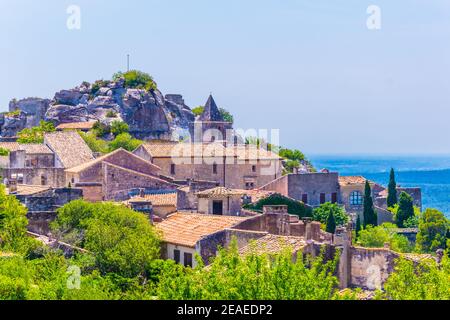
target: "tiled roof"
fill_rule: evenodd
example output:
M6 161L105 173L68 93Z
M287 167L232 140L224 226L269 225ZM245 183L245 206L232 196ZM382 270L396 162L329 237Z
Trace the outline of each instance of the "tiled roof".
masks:
M49 148L49 147L44 144L22 144L19 146L19 150L26 150L24 151L28 154L53 154L53 153Z
M177 206L177 193L175 192L169 192L171 193L151 194L147 194L142 197L143 196L137 196L125 201L125 204L132 202L146 201L145 202L149 201L151 202L153 206Z
M339 176L339 184L344 186L348 185L357 184L365 184L365 183L367 179L362 176Z
M199 197L206 198L210 198L226 196L240 196L244 195L248 193L247 190L235 189L231 189L223 187L218 187L214 188L195 193Z
M99 163L103 161L109 162L107 160L113 155L117 154L115 153L123 152L127 154L127 156L136 158L143 162L145 162L149 165L159 170L161 169L157 166L148 161L144 160L143 158L139 157L132 153L122 148L118 149L105 155L101 156L97 158L81 164L77 166L72 167L66 170L66 172L73 173L78 173L87 169L98 163Z
M97 121L90 121L86 122L82 122L64 123L59 125L55 128L58 130L72 129L77 130L77 129L84 130L88 130L92 129L96 122Z
M179 213L175 213L162 222L155 225L163 234L163 241L169 243L193 248L199 240L200 240L205 236L218 232L227 228L230 228L245 220L246 218L230 216L207 215L201 214Z
M74 131L63 131L50 133L45 134L44 139L49 148L54 151L62 163L64 168L69 168L74 167L94 159L93 153L78 133Z
M14 194L21 195L32 195L46 191L51 189L52 188L48 186L36 185L17 185L17 192Z
M189 157L193 156L204 157L220 157L224 156L231 157L236 157L240 160L276 160L281 159L278 155L273 152L263 149L258 148L252 145L244 145L224 147L222 143L182 143L166 141L168 142L157 141L159 142L148 142L143 144L143 148L154 158L163 157Z
M253 145L240 145L236 146L229 146L228 149L232 150L233 153L236 154L239 160L275 160L282 159L278 155L271 151L261 148L259 148Z
M0 148L2 148L6 149L10 151L15 151L19 150L20 144L16 142L0 142Z
M287 236L283 236L277 235L270 234L258 239L244 247L240 249L240 254L259 253L257 254L266 253L271 254L279 252L287 248L291 249L294 253L299 251L306 246L305 238L301 237Z

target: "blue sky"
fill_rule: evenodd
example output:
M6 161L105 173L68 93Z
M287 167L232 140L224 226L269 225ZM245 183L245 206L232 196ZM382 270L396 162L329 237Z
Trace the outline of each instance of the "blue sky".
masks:
M236 127L280 129L281 143L286 146L299 148L307 153L450 153L449 125L450 111L450 2L445 0L398 0L394 1L336 0L323 1L317 0L229 0L225 1L211 0L113 0L0 0L0 109L6 111L9 99L33 96L52 97L55 91L73 87L85 80L108 79L115 71L126 69L126 53L131 54L131 67L148 72L153 75L163 93L181 93L190 107L204 103L211 91L219 105L225 107L235 115ZM366 26L368 5L378 5L381 10L381 30L369 30ZM81 8L81 30L67 30L67 7L73 4Z

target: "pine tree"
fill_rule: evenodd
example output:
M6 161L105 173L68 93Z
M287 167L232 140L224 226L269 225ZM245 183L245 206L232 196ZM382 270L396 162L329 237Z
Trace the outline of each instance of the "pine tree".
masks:
M414 212L413 199L410 195L405 192L402 192L399 197L399 204L395 219L396 223L399 228L403 228L404 226L405 221L409 219L410 217L414 217Z
M393 168L392 167L390 174L390 178L388 188L387 207L389 208L393 207L398 203L397 192L397 187L395 177L395 173Z
M368 225L377 226L377 214L374 208L372 194L370 185L368 181L366 179L365 190L363 211L364 223L364 227L365 229Z
M361 221L359 213L357 216L356 226L355 233L356 239L357 239L361 230Z
M328 216L326 226L326 232L333 234L335 233L336 229L336 221L334 216L334 212L333 214L332 210Z

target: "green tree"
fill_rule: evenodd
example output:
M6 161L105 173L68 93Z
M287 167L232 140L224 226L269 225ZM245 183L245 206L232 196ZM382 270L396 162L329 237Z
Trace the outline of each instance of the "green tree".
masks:
M333 234L336 232L336 222L335 218L334 213L335 212L331 211L328 216L326 224L326 232Z
M361 231L361 221L360 216L361 215L357 214L356 227L355 232L355 236L357 240L359 237L359 235Z
M10 154L10 150L6 149L7 148L0 147L0 156L8 156Z
M349 217L345 211L345 209L337 204L328 202L326 202L313 210L313 220L321 222L323 224L327 225L330 215L333 215L333 220L334 218L336 226L343 226L347 224L349 220Z
M95 133L91 131L86 133L80 131L78 132L85 142L93 152L106 153L108 153L109 149L109 146L107 141L100 139L98 139Z
M363 247L367 247L382 248L387 243L389 244L391 249L398 252L411 252L413 249L408 240L405 236L396 233L396 225L389 223L384 223L383 225L377 226L368 225L367 227L359 232L357 243Z
M422 261L418 263L401 258L397 262L394 271L389 277L384 286L385 291L384 298L391 300L450 300L450 270L449 257L445 254L440 265L439 265L432 259Z
M89 203L82 200L75 200L57 210L57 218L52 225L52 229L55 234L66 242L84 248L94 254L96 265L103 274L112 273L129 278L145 275L146 269L151 262L159 257L160 235L148 221L148 217L143 214L135 212L123 206L118 206L111 203Z
M119 134L127 133L129 132L129 128L128 124L122 121L116 120L111 123L111 133L112 133L116 136L121 135Z
M368 225L377 226L378 222L377 221L377 214L374 207L373 202L371 187L370 186L369 181L366 180L365 186L365 190L363 206L364 227L366 228Z
M397 195L397 186L395 178L395 173L393 168L391 168L389 181L388 188L387 207L393 207L398 202Z
M39 126L31 128L26 128L19 132L18 134L18 138L17 142L22 144L26 144L43 143L44 139L44 134L49 132L53 132L56 130L53 124L54 123L49 122L41 121Z
M122 133L118 135L117 135L115 139L109 143L109 150L112 151L122 148L131 152L138 148L143 142L143 141L134 138L128 133Z
M313 213L311 207L310 207L299 201L289 198L277 193L275 193L256 202L257 203L247 204L242 207L246 209L257 212L262 213L264 206L277 205L288 205L288 213L299 216L300 218L307 217L312 217Z
M113 80L116 81L122 78L125 82L124 84L126 88L143 89L147 91L152 91L157 89L157 85L153 79L154 78L147 73L136 70L131 70L125 73L119 72L113 75Z
M429 252L434 253L438 249L446 249L447 233L449 230L449 222L443 213L435 209L427 209L422 215L419 220L419 231L417 235L416 242L416 246L418 251L425 252Z
M398 227L403 228L405 227L405 222L409 219L414 217L415 215L413 203L413 199L410 195L405 192L401 192L399 196L398 208L394 217L395 220Z
M337 293L337 280L334 274L337 260L325 261L320 257L315 259L310 259L305 263L302 258L292 259L292 250L287 247L280 253L271 255L258 253L257 247L244 256L240 254L235 239L229 249L220 249L217 256L208 268L204 268L200 261L199 266L193 269L174 264L164 268L159 278L157 293L159 299L182 300L198 299L203 300L307 300L325 300L334 298Z

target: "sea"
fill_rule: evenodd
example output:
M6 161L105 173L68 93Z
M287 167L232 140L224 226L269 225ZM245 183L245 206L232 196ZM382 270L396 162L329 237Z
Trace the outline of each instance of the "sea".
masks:
M450 155L425 155L415 156L373 155L310 155L309 159L318 170L326 168L332 171L336 171L343 175L361 175L382 185L387 186L389 179L389 174L391 167L395 170L397 184L403 187L420 187L422 191L423 209L430 208L435 208L445 213L448 218L450 218Z

